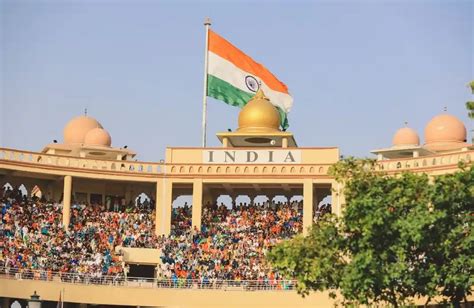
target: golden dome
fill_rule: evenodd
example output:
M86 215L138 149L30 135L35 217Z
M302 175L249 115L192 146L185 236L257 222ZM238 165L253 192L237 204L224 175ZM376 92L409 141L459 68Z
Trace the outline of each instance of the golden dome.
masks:
M88 145L102 146L109 147L111 146L111 137L110 135L105 129L101 128L94 128L87 133L85 137L84 143Z
M427 148L436 151L449 150L461 147L465 144L467 133L464 124L455 116L447 114L442 114L434 117L425 127L425 144Z
M280 116L277 109L264 94L262 90L259 90L240 111L238 121L239 127L237 131L240 132L260 132L262 133L279 131L280 121Z
M420 144L420 140L418 135L416 131L414 129L407 127L403 127L398 130L394 135L392 141L393 146L417 146Z
M101 124L98 121L91 117L85 116L78 116L73 119L69 122L68 122L63 131L64 144L80 144L84 143L85 137L87 133L91 130L95 128L102 128Z

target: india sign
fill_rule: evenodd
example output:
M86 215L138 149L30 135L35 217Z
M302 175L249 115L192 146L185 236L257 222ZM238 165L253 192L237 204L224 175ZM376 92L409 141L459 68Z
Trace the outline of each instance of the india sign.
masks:
M297 164L301 163L301 150L203 150L203 163L210 164Z

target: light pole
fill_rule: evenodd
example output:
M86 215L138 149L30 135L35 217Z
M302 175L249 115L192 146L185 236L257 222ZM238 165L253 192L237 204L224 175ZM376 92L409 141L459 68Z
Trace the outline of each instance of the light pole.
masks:
M28 308L41 308L41 302L39 294L38 296L35 290L34 293L34 294L30 296L30 300L28 300Z

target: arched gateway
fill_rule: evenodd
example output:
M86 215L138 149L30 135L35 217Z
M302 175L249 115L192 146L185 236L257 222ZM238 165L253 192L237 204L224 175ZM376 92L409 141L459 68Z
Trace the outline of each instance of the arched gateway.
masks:
M260 90L240 112L237 130L216 134L223 146L216 148L171 147L166 149L165 159L158 162L134 161L135 153L126 147L118 148L112 146L112 138L97 120L87 116L79 116L65 126L63 143L51 143L38 153L0 147L0 196L11 196L23 184L30 196L55 201L55 209L60 208L57 218L66 229L77 211L83 210L83 204L94 204L102 207L104 211L125 213L137 206L133 215L153 215L147 226L158 235L168 235L178 228L201 228L208 208L215 206L232 207L271 207L283 202L302 217L300 229L304 234L314 220L330 211L340 216L344 203L342 188L328 173L329 168L339 160L340 154L338 147L298 147L292 132L279 130L279 113ZM392 174L403 172L424 172L434 175L456 171L459 161L471 162L474 152L472 145L466 143L466 128L457 118L446 114L434 118L425 128L426 144L421 146L419 136L413 129L403 128L396 133L391 147L372 151L378 158L378 170ZM205 303L208 296L227 298L238 306L245 306L250 301L276 301L286 306L301 305L328 307L334 303L324 294L318 294L303 300L294 293L281 296L277 293L250 293L243 297L235 293L197 293L196 297L181 296L173 290L160 290L160 297L147 290L161 286L143 281L139 283L142 288L124 289L112 298L103 295L100 290L86 289L91 303L101 304L164 306L177 304L176 298L183 298L190 306ZM153 266L151 274L159 262L159 252L144 253L115 247L112 255L138 263ZM27 280L13 280L0 289L0 296L25 298L33 291L23 287L28 284ZM81 302L84 292L79 285L67 284L69 301ZM54 293L35 280L33 284L48 300L57 300L58 292ZM61 281L49 281L57 288L62 287Z

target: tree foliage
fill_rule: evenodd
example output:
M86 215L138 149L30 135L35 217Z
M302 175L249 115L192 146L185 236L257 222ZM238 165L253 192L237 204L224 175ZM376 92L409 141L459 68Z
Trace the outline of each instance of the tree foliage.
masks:
M470 101L466 102L466 107L468 111L468 114L469 118L474 119L474 101ZM470 90L471 88L471 93L474 94L474 81L471 81L469 84Z
M313 290L339 290L347 303L364 304L387 302L396 307L404 304L411 298L418 296L434 296L441 295L455 303L459 303L469 291L473 284L474 268L472 254L474 250L472 228L474 168L464 169L454 174L440 176L432 180L425 174L404 173L397 176L389 176L375 170L376 163L372 160L358 160L350 158L340 162L333 167L332 172L337 181L345 184L344 191L346 202L342 217L327 216L312 227L307 237L300 236L276 246L269 254L269 259L273 266L298 279L298 291L304 295Z

